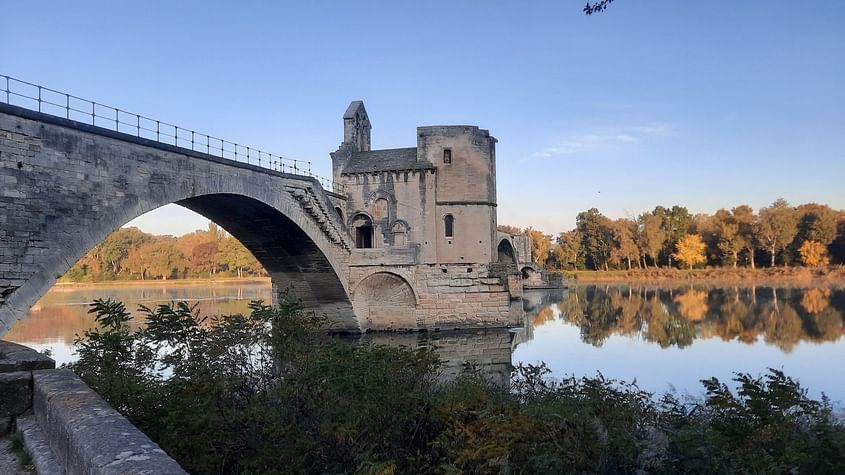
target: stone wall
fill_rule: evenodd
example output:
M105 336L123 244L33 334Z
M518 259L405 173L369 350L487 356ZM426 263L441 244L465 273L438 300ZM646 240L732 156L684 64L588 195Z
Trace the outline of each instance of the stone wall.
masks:
M347 231L353 234L352 221L357 213L364 213L374 222L374 248L397 249L413 249L417 251L416 262L434 262L435 256L434 232L426 224L434 213L434 176L429 169L388 172L359 173L342 177L347 197L346 209ZM394 240L393 226L398 221L406 224L404 242L398 245ZM385 200L386 210L377 209L377 200Z
M55 362L46 356L30 348L10 342L0 340L0 436L11 430L14 419L29 411L32 406L32 371L35 370L55 368Z
M101 398L74 374L68 370L49 370L33 372L33 403L34 417L59 465L65 468L68 474L163 474L187 474L184 470L158 446Z
M515 326L521 324L521 306L514 302L505 277L491 274L488 264L439 265L395 266L350 266L350 287L353 293L353 303L361 321L362 329L403 330L436 330ZM407 292L402 285L394 285L393 290L375 289L384 283L383 279L373 280L373 276L384 274L393 275L402 280L414 295L413 302L403 297L400 301L394 298ZM376 313L366 310L373 305L378 305L383 311ZM392 315L401 316L395 319Z
M417 128L417 146L419 159L432 163L436 169L436 185L435 189L436 211L428 225L436 230L437 263L484 263L496 261L496 228L497 223L496 208L496 190L495 139L487 131L474 126L426 126ZM455 236L449 237L444 234L444 217L448 214L455 218ZM444 150L449 150L451 158L449 162L444 161Z

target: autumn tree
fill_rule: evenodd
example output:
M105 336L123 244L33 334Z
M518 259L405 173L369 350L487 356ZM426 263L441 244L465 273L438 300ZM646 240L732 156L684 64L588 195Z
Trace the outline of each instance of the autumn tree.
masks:
M756 234L758 224L757 217L751 207L747 205L741 205L733 208L731 211L733 219L737 226L737 233L742 250L746 253L751 269L756 268L754 255L757 248L757 243Z
M672 257L682 263L687 265L690 270L694 265L705 262L705 250L706 246L699 235L695 234L687 234L679 240L676 246L676 251Z
M665 255L667 263L670 267L672 266L673 252L678 241L691 231L690 229L693 223L693 217L685 207L675 205L668 209L659 206L654 209L653 214L660 217L662 221L662 228L665 234L664 245L661 254Z
M638 258L640 254L635 238L637 230L637 223L629 219L622 218L612 222L611 225L613 240L613 247L611 250L611 261L620 265L623 261L627 264L628 271L632 268L631 261L631 256Z
M187 259L189 264L188 272L193 275L208 274L215 274L218 267L216 263L217 252L219 252L220 244L227 237L226 233L213 222L208 222L208 230L199 230L179 237L177 241L177 246Z
M188 264L183 253L176 247L176 239L172 236L156 236L155 238L140 245L132 248L125 262L127 270L138 275L145 281L147 277L167 279L175 276L184 271Z
M784 199L779 198L769 206L761 209L759 215L759 225L757 229L757 239L770 255L770 265L774 268L777 253L784 251L793 241L797 233L797 227L798 217L796 212ZM784 259L786 265L789 259Z
M658 266L657 258L660 251L662 249L665 238L665 233L662 227L662 218L650 213L644 213L638 217L637 223L638 227L637 230L636 241L642 255L643 266L648 268L646 256L651 257L654 267Z
M573 270L585 268L585 260L583 251L581 245L582 241L580 233L576 230L560 233L553 251L554 261L558 269L565 270Z
M825 266L829 264L829 258L826 246L819 242L812 240L806 240L799 249L800 256L802 261L806 266L813 267Z
M587 266L591 267L597 270L600 268L608 269L608 265L614 245L613 234L613 230L610 219L601 214L596 208L592 208L584 212L579 213L576 218L576 223L577 229L582 238L582 245L586 258Z
M845 212L840 212L840 216L837 225L837 238L829 247L830 252L834 261L839 264L845 264Z
M121 263L128 255L131 248L151 240L153 236L135 227L121 228L109 235L98 247L101 258L110 265L112 271L116 276L120 271L120 267Z
M248 249L236 239L232 236L228 236L221 242L219 253L217 254L218 264L227 268L231 271L235 272L239 278L243 277L245 272L259 273L263 268L261 265Z
M739 259L739 254L745 247L743 240L739 232L739 225L731 212L724 209L719 209L714 216L714 224L717 247L721 256L721 263L724 265L729 263L736 269Z
M797 239L802 243L807 240L812 240L820 243L826 246L835 240L837 231L836 226L836 214L829 206L813 203L798 206L797 211L799 215Z

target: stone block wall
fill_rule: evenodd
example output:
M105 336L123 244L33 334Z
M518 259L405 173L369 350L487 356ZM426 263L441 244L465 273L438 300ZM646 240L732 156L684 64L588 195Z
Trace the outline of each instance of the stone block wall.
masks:
M14 420L31 409L33 393L32 371L35 370L55 368L55 362L48 357L30 348L14 343L0 340L0 435L9 431L12 427Z
M491 273L488 264L464 264L456 265L376 266L350 266L350 287L353 292L353 301L363 329L398 330L436 330L515 326L521 324L521 308L513 304L506 280ZM370 288L378 286L385 289L384 280L376 277L384 274L393 275L409 289L404 291L401 284L394 285L395 291L387 290L383 296L376 293L382 289ZM362 308L368 301L379 306L378 318ZM412 309L413 321L407 318L400 322L391 318L391 314L408 315L408 308ZM399 295L406 295L410 290L413 300L392 298Z

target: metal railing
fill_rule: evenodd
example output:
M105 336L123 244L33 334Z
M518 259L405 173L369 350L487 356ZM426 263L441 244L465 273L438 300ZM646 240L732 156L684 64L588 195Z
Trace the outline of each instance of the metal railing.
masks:
M96 126L169 145L188 149L209 155L265 168L280 172L307 176L317 179L324 189L343 192L343 185L315 174L311 171L312 162L289 158L205 134L85 99L8 76L0 74L0 102Z

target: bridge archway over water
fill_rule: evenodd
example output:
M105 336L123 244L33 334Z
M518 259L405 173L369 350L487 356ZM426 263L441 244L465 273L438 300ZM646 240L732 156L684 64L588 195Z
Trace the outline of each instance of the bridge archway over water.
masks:
M140 215L169 203L180 204L218 223L243 243L267 269L277 290L291 286L307 309L328 316L337 331L359 331L360 327L354 313L347 287L350 242L327 194L314 178L280 173L22 109L0 103L0 184L0 209L5 218L0 227L0 336L31 307L75 262L110 233Z

